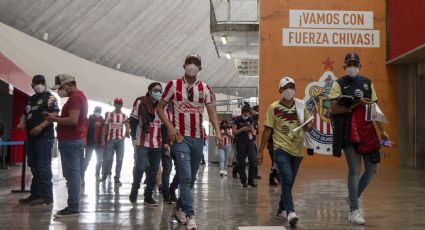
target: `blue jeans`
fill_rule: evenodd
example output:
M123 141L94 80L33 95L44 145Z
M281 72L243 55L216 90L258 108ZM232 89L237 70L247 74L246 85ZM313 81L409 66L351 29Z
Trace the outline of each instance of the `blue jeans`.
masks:
M52 149L54 140L49 138L40 136L41 137L28 138L27 145L26 149L28 157L28 165L31 169L31 172L33 176L30 191L32 197L37 198L41 198L49 202L53 201L53 194L52 190L53 186L52 181L52 169L51 171Z
M349 170L348 177L348 188L350 207L350 211L359 210L359 204L358 200L360 196L370 182L376 174L378 169L379 163L372 163L371 158L370 160L370 155L365 154L359 155L361 154L356 153L355 149L351 146L343 149L347 162ZM360 178L361 161L362 157L365 165L365 171Z
M60 140L58 145L61 157L62 168L63 174L67 181L68 199L68 208L74 211L79 211L80 191L80 173L81 159L84 153L84 140L83 139L79 140Z
M161 158L161 149L150 148L142 146L137 146L136 149L135 161L135 165L133 171L133 182L132 189L139 189L142 178L144 173L146 172L147 184L144 196L147 197L151 197L156 184L156 176L160 162Z
M84 175L87 168L91 160L93 151L96 151L96 168L95 175L98 176L100 175L100 170L102 165L103 159L104 149L102 146L98 145L87 145L85 149L85 155L83 160L82 163L81 177L84 178Z
M220 160L220 169L223 170L227 170L229 156L231 152L232 148L232 145L225 145L218 149Z
M287 214L294 211L293 199L292 194L292 190L298 170L303 159L303 157L296 157L292 155L281 149L276 149L274 156L274 161L277 166L280 173L281 179L282 191L281 195L281 199L279 203L279 211L286 211Z
M172 168L172 157L165 154L166 150L164 149L162 149L162 159L161 159L163 171L162 174L162 193L164 197L168 197L169 196L169 192L170 176Z
M185 212L188 217L195 214L193 207L192 187L196 179L196 175L203 155L203 139L199 138L184 137L182 143L177 143L175 142L172 146L172 152L174 152L177 164L177 170L179 174L179 179L180 195L176 205L177 208L182 208L183 212Z
M103 171L102 169L103 178L106 178L112 167L114 155L114 151L116 154L116 159L115 178L114 176L115 181L119 181L121 172L123 159L124 155L124 139L119 139L121 140L107 140L106 142L105 157L103 163Z

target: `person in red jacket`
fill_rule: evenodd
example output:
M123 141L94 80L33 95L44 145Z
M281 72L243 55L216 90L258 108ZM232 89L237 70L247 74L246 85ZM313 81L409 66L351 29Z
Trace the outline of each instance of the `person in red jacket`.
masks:
M364 128L367 122L364 122L364 108L367 103L376 103L378 98L372 81L365 77L358 74L361 67L359 55L352 52L346 55L344 68L347 74L334 82L330 93L333 134L333 148L334 156L341 156L341 148L345 155L347 162L349 171L348 176L348 186L350 213L348 219L351 222L358 224L365 224L365 220L359 206L359 197L376 174L380 160L379 147L365 151L359 151L360 138L372 140L376 136L376 132L374 128ZM381 138L388 139L388 135L385 131L383 123L377 122L381 133ZM364 161L365 172L360 176L361 160ZM359 133L354 132L362 125L364 130ZM362 133L365 129L368 133Z

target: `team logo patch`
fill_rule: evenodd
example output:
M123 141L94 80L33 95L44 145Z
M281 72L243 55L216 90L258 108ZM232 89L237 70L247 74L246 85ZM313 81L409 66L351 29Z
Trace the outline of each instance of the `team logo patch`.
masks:
M305 96L304 100L306 104L306 108L314 118L314 124L313 129L306 134L306 139L315 147L314 151L321 154L328 155L332 155L332 146L333 138L330 115L330 104L329 95L334 81L337 79L333 73L329 70L323 73L318 82L312 82L308 84L305 90Z
M205 95L205 93L204 92L200 92L199 94L199 98L202 99L204 99Z
M41 100L40 98L37 102L38 105L41 105L43 102L42 98Z
M368 84L365 83L363 86L364 91L365 90L369 90L369 88Z

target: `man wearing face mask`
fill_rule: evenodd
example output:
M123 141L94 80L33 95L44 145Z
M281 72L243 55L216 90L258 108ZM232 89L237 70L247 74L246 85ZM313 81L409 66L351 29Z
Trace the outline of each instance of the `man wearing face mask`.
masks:
M161 130L161 122L155 110L162 95L162 85L158 82L153 82L148 87L148 91L145 97L141 97L137 102L130 117L131 135L136 150L135 161L133 172L133 182L131 192L129 198L132 203L136 202L138 197L138 192L143 174L146 172L147 184L144 193L144 204L155 207L158 206L157 201L154 200L152 196L156 183L156 177L162 155ZM171 172L171 157L170 159L166 159L168 164L164 165L165 174Z
M367 78L358 74L361 67L359 56L355 53L351 52L346 55L344 68L347 74L334 82L330 93L333 134L333 155L340 158L342 149L344 153L347 161L349 171L348 176L348 186L350 213L348 219L351 222L358 224L365 224L365 220L359 206L359 197L376 174L380 160L379 145L379 141L374 127L372 121L364 121L365 113L365 105L369 103L376 103L378 99L372 82ZM370 149L365 152L360 151L357 144L352 141L353 120L358 114L363 120L362 122L365 126L361 128L362 132L366 134L366 138L368 142L367 147ZM383 123L377 122L379 128L381 132L381 138L388 140L388 136L385 131ZM361 162L363 158L365 171L360 178L360 174Z
M79 212L81 168L81 160L84 154L84 149L88 107L88 100L82 91L77 88L76 80L73 76L66 74L61 74L55 77L55 86L51 89L58 89L58 93L61 98L69 97L62 109L60 117L51 113L45 114L45 120L52 122L57 122L57 134L59 142L58 145L61 157L63 175L67 181L68 198L67 207L57 212L54 216L55 218L64 217L78 216Z
M287 219L291 226L296 225L299 219L295 213L292 194L292 190L298 170L303 159L303 147L305 130L306 132L314 126L311 121L298 131L294 131L294 128L297 128L311 117L310 113L306 110L304 101L299 99L294 98L295 94L295 81L289 77L285 77L280 81L279 88L279 93L281 93L281 99L272 103L269 107L266 113L266 117L264 125L265 129L263 133L258 158L260 165L263 159L263 152L269 141L270 137L273 131L274 161L280 173L281 179L281 197L276 216L280 219Z
M25 128L27 132L27 144L28 166L30 167L33 176L30 190L31 194L28 198L19 200L20 204L41 205L47 205L52 204L53 200L52 185L51 158L52 158L51 154L54 141L54 135L53 124L44 119L43 113L49 112L57 114L59 110L56 98L48 91L46 91L46 83L43 75L37 75L33 77L31 85L35 92L28 100L24 113L21 117L17 129L20 131Z
M251 107L248 105L244 105L242 108L242 115L236 118L232 126L232 131L235 137L236 151L238 173L240 176L241 183L243 187L247 187L249 185L253 187L257 187L257 185L254 181L256 174L256 146L255 137L257 133L255 127L254 121L251 116ZM246 158L248 158L249 166L248 174L248 178L247 178L245 170L246 163L245 165Z
M95 172L96 180L100 180L100 171L103 160L104 149L101 144L102 132L102 128L104 124L104 119L101 114L103 109L99 106L96 106L93 114L89 116L88 120L87 129L87 142L85 150L85 156L82 162L81 171L81 181L84 185L84 178L85 172L90 162L92 155L93 151L96 151L96 170Z
M213 94L209 86L197 79L198 72L202 69L201 62L201 58L197 53L193 53L186 56L183 67L185 71L185 75L179 79L170 81L167 85L161 100L157 108L157 112L163 123L167 126L169 139L173 143L171 151L175 154L175 158L177 163L177 170L179 174L179 180L180 196L176 204L176 207L172 215L179 223L186 224L186 229L196 229L195 214L193 207L192 189L200 163L203 153L203 139L206 135L203 131L202 124L204 107L206 107L210 121L213 126L216 133L216 140L219 147L222 143L222 138L219 127L218 121L213 102ZM164 109L168 103L172 107L171 122L167 117Z
M115 110L109 113L105 120L102 133L102 146L105 146L105 135L106 137L106 142L105 155L102 167L102 175L101 182L105 182L107 178L108 174L111 170L113 162L114 157L114 153L116 153L116 164L114 181L116 186L121 186L120 178L122 166L124 155L124 141L125 137L130 137L129 130L130 127L127 116L121 111L123 104L123 98L114 98L114 104Z

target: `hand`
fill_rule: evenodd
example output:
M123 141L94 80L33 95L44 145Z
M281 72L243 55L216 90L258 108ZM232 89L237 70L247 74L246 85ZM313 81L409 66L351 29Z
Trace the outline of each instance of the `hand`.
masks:
M250 126L246 126L242 128L242 131L246 131L247 132L251 130Z
M262 152L258 154L257 157L257 161L258 165L262 165L263 161L263 153Z
M360 99L360 100L357 104L358 107L360 104L360 106L364 106L369 103L370 100L366 98L364 98Z
M218 147L221 147L223 144L223 139L221 133L217 133L215 139L216 137L216 142Z
M381 139L388 141L389 140L389 136L388 135L384 130L381 134Z
M49 108L53 108L56 102L56 98L54 96L50 96L47 103Z
M57 116L56 114L52 113L45 113L44 116L45 120L50 122L54 122L56 120Z
M169 128L168 129L168 141L169 139L171 143L172 142L176 140L177 132L177 130L173 127Z
M17 127L18 132L21 132L25 127L26 126L22 124L18 124Z
M166 151L170 152L171 147L169 147L171 146L167 144L163 144L165 145L163 146Z
M130 138L130 134L128 130L126 130L125 133L125 137Z
M30 130L30 135L33 136L37 136L41 133L43 129L39 126L38 126L34 127L34 128Z
M303 126L303 130L306 132L310 131L313 127L313 122L308 123L307 125Z

